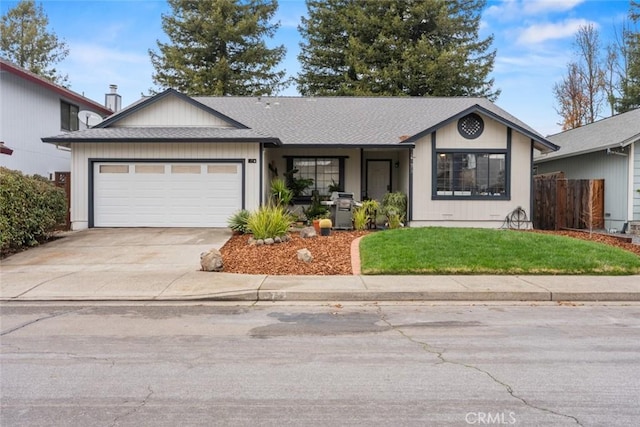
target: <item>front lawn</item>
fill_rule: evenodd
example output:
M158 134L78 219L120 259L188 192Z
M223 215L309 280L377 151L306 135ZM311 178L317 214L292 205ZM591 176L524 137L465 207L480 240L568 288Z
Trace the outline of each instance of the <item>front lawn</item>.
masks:
M509 230L426 227L382 231L365 236L360 242L361 274L393 275L398 274L510 274L625 275L640 273L640 257L630 252L600 243L547 234Z

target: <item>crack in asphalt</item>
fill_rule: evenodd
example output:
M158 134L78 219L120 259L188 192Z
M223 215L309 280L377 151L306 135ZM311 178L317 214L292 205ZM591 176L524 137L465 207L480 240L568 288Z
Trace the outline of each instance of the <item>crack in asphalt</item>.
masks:
M30 325L41 321L50 319L65 315L71 313L75 313L89 309L87 308L79 308L81 309L70 310L62 312L55 313L38 318L24 323L7 330L0 332L0 336L4 336L24 328Z
M116 417L113 421L110 427L113 427L117 425L119 421L120 420L133 414L137 412L140 408L144 407L150 398L154 393L154 392L149 384L147 388L147 389L149 393L148 393L140 403L140 404L134 407L130 410L123 414Z
M426 342L418 340L408 334L395 325L388 321L380 306L377 307L382 322L386 323L389 327L411 342L419 345L427 352L436 356L439 360L438 364L442 364L446 363L459 366L466 368L475 370L489 377L492 381L501 386L508 392L510 396L516 399L529 408L545 412L550 414L567 418L574 421L579 426L583 426L576 416L565 414L543 407L528 402L525 398L518 396L510 385L500 380L488 371L473 365L455 361L449 360L443 356L444 351L439 351Z

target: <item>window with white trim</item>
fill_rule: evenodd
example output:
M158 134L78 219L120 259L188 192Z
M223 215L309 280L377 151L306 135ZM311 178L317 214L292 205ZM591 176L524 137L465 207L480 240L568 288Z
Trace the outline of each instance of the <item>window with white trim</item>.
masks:
M436 176L435 197L450 198L503 198L508 197L508 184L506 180L507 160L506 152L446 152L436 152L436 167L437 171Z

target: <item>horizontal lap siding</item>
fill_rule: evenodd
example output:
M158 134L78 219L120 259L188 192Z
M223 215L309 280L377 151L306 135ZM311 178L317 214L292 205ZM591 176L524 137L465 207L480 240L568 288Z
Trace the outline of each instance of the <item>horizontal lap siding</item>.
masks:
M89 187L89 175L93 172L88 169L89 159L113 159L134 160L138 159L189 160L245 159L245 208L250 209L258 208L260 201L260 191L259 187L260 175L260 163L248 163L247 159L259 159L260 149L259 144L239 143L82 143L73 145L72 170L72 181L71 219L74 229L87 228L89 219L88 201Z
M508 214L518 207L522 207L530 218L531 182L531 139L512 130L511 151L510 200L432 200L432 161L431 134L416 142L413 157L413 212L412 222L416 225L454 225L454 224L479 226L485 223L500 225ZM496 149L503 150L507 148L507 127L485 116L482 116L486 127L479 138L471 140L466 139L459 135L456 121L436 131L436 146L440 149L476 149L489 150Z

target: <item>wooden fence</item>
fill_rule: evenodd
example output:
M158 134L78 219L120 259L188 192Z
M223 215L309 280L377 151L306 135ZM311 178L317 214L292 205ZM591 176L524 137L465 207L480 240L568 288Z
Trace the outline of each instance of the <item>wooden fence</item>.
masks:
M536 176L534 180L534 205L532 221L535 229L556 230L565 228L584 229L604 229L604 180L581 180L565 179L562 173L545 175Z

